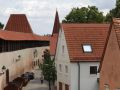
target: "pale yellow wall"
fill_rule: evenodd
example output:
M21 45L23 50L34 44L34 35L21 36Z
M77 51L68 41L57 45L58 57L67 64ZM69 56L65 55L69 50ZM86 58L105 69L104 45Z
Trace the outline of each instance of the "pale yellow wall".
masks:
M40 47L25 49L11 52L1 53L0 54L0 73L2 72L2 68L3 64L8 70L9 68L9 77L10 81L11 81L25 72L30 71L33 69L32 63L34 63L32 62L39 59L41 63L42 59L43 52L45 49L49 49L49 47L47 46L44 47ZM2 90L2 87L6 86L5 85L5 81L6 75L4 74L0 76L0 90ZM33 56L34 55L33 53L35 49L38 51L38 55L35 59ZM21 56L20 60L19 61L15 61L17 60L19 55Z

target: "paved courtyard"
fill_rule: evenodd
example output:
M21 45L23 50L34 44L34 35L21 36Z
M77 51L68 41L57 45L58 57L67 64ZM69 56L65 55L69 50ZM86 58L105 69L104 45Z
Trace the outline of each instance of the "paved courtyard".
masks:
M33 71L35 74L35 79L30 81L26 87L23 87L23 90L49 90L47 81L44 81L43 85L42 83L41 85L40 79L40 75L41 71L39 70L35 70Z

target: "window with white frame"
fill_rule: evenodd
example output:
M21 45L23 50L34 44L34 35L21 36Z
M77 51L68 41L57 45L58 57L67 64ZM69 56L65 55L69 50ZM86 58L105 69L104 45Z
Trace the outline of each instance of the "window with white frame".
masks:
M84 44L82 45L83 51L84 52L88 53L92 52L92 46L89 44Z
M97 66L90 66L90 75L98 74L97 73Z
M59 64L59 69L61 73L62 71L62 66L63 65Z
M65 72L68 73L68 67L69 66L65 65Z

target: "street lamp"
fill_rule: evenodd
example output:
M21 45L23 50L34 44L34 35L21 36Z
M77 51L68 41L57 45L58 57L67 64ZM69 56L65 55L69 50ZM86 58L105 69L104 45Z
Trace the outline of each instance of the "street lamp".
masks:
M3 75L6 70L6 67L4 65L2 68Z

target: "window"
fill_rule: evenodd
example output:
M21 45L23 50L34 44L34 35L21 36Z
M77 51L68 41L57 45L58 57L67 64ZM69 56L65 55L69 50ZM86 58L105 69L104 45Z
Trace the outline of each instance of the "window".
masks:
M36 49L35 49L33 53L34 57L34 58L38 56L38 53Z
M65 72L68 73L68 66L66 64L65 68Z
M63 65L59 64L59 69L61 73L62 71L62 66Z
M97 74L97 66L90 66L90 74Z
M62 53L64 53L64 44L62 47Z
M92 52L92 48L90 44L83 44L83 51L86 52Z
M109 87L108 83L107 85L106 83L104 86L105 89L103 90L110 90Z

